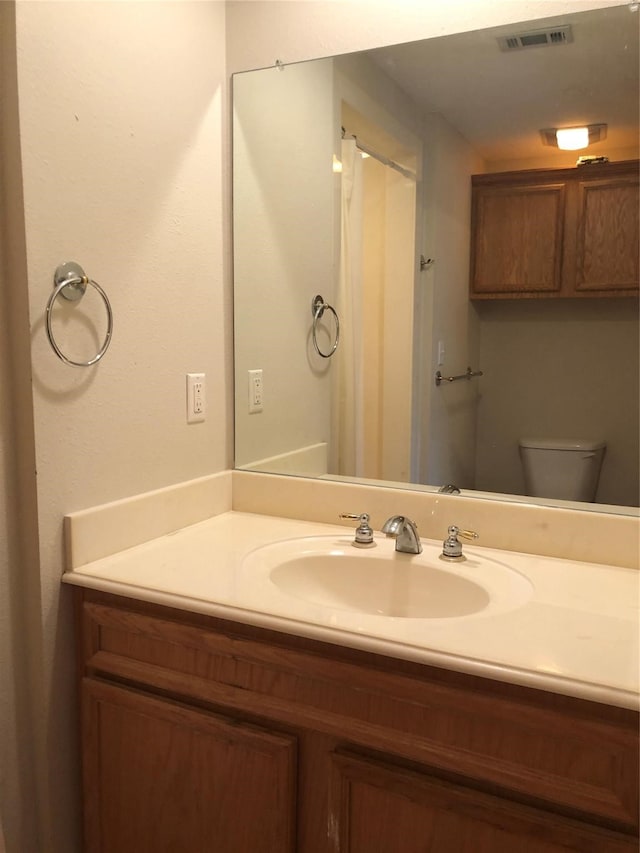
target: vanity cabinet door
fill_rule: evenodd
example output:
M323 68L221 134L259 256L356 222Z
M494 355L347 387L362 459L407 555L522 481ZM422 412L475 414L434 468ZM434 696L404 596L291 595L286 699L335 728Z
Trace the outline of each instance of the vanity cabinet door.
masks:
M640 223L639 210L640 202L638 176L637 170L635 175L606 180L583 181L578 184L578 218L575 291L582 292L600 291L607 293L618 291L638 292L639 286L639 239Z
M483 186L476 189L473 200L471 296L504 295L512 296L557 293L561 286L562 255L565 208L565 184L549 182L545 184L524 184L516 186Z
M333 759L329 825L333 830L333 853L514 853L566 853L571 850L583 853L632 853L637 849L634 841L606 831L583 826L578 822L422 773L354 755L335 753Z
M292 853L295 849L295 739L130 689L86 678L82 687L86 850L92 853L255 853Z

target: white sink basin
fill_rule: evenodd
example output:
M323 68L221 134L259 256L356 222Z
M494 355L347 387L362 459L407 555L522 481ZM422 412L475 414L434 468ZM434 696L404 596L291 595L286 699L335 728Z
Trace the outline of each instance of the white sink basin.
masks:
M524 604L531 596L533 588L530 582L518 572L495 560L481 557L469 549L465 560L461 563L440 560L441 548L424 542L422 555L411 555L395 552L393 540L380 539L374 548L363 549L352 546L352 537L319 536L294 539L268 545L254 551L245 558L243 569L247 572L256 572L282 593L322 607L385 617L421 619L457 618L508 611Z

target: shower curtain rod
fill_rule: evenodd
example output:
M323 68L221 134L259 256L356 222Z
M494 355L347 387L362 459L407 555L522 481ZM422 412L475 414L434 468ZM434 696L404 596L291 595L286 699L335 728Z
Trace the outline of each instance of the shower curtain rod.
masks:
M416 173L376 151L359 140L355 134L350 134L343 128L342 138L349 138L353 139L358 149L385 165L397 171L406 177L414 181L417 181Z

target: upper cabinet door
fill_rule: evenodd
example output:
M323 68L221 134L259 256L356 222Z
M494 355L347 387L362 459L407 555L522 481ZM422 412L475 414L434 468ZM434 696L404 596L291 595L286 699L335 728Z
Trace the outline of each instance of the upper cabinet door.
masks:
M558 293L561 286L562 258L565 200L565 187L563 183L549 183L502 187L477 187L474 194L473 208L471 291L472 295L490 295L511 296Z
M578 217L575 291L639 291L639 189L637 173L626 177L590 181L580 181L578 189Z

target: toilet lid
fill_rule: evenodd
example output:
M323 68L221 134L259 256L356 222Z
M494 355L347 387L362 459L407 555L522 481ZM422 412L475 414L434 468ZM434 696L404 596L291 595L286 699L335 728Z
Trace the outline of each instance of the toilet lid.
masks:
M565 450L593 451L606 447L605 441L590 439L548 439L524 438L519 441L521 447L538 449Z

